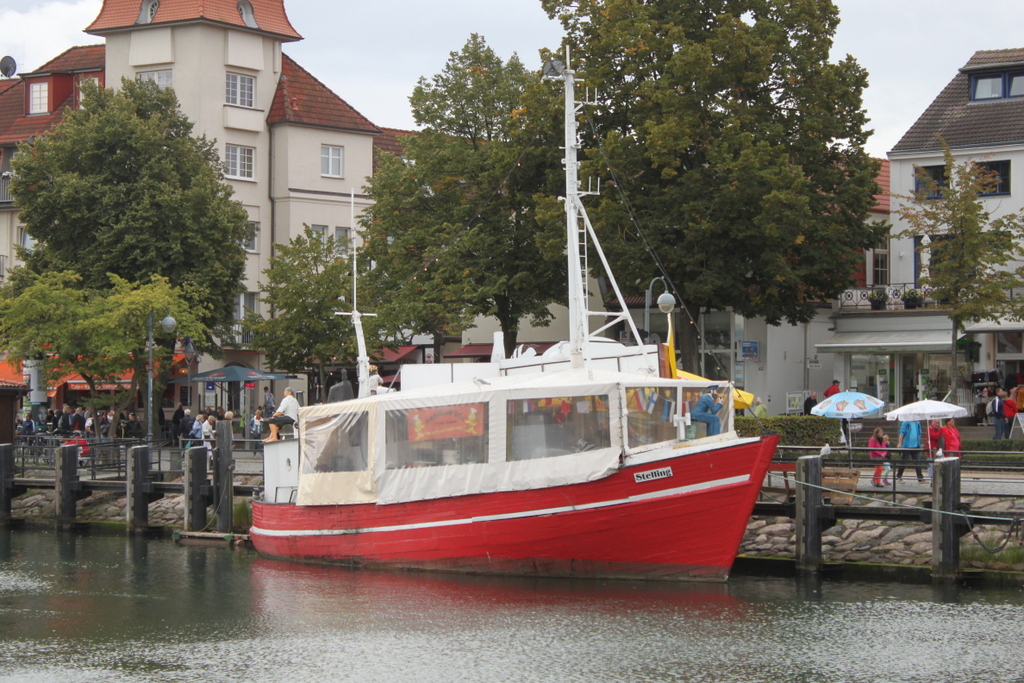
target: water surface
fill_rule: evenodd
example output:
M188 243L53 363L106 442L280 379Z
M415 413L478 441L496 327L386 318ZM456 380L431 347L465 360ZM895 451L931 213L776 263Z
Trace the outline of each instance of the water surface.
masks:
M928 586L831 581L817 584L784 579L733 577L727 585L523 579L359 570L267 560L247 551L180 546L166 540L0 530L0 681L649 681L728 682L1024 681L1019 644L1024 642L1024 594L1018 590L941 590Z

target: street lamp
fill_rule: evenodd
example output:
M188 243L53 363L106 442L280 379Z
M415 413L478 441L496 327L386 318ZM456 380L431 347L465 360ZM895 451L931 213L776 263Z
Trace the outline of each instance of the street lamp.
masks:
M154 324L154 314L150 312L148 318L148 387L147 414L147 437L153 440L153 350L154 342L153 338ZM176 327L176 322L174 318L168 315L159 322L163 330L167 333L173 332Z
M650 326L650 311L652 300L654 282L661 280L666 289L657 299L657 305L662 312L667 314L673 311L676 303L674 297L668 290L668 284L664 277L659 276L653 279L645 293L645 303L644 326L650 340L651 335Z
M193 344L191 336L184 339L183 355L187 365L187 372L188 382L187 382L189 402L189 408L192 408L193 398L193 388L191 385L191 365L196 358L197 354Z

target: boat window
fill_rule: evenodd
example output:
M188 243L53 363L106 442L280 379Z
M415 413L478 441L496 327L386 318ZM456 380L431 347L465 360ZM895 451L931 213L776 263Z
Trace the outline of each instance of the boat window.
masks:
M536 459L610 447L608 395L595 395L521 400L511 400L507 402L507 461Z
M484 463L487 459L488 447L488 417L487 402L462 404L402 410L390 410L386 412L386 427L385 456L387 469Z
M368 421L366 412L348 412L335 415L322 416L306 420L303 427L302 473L344 472L365 471L368 466Z
M677 436L677 429L673 417L679 414L679 410L676 389L671 387L632 387L626 389L627 421L627 439L629 448L675 440Z

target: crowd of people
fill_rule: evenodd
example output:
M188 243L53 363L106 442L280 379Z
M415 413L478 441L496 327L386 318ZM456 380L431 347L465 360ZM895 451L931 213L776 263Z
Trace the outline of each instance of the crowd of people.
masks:
M113 409L101 409L97 411L81 406L72 406L65 403L60 410L48 410L45 420L38 422L28 413L17 415L15 422L15 433L21 435L50 434L58 436L77 436L89 439L141 439L145 437L145 426L134 412L117 412Z

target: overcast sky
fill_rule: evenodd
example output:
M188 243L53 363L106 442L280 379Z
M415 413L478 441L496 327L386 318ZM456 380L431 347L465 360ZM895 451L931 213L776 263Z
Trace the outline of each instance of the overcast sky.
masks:
M515 51L529 68L539 68L538 49L559 45L561 28L545 16L538 0L474 0L459 3L424 0L377 0L371 3L348 0L285 0L289 18L304 40L286 45L286 52L378 126L413 129L407 99L419 77L439 73L451 51L459 50L472 32L480 34L505 59ZM842 20L836 38L833 60L850 53L871 75L864 102L875 134L868 142L868 152L883 157L975 50L1024 47L1024 0L838 0ZM97 16L102 0L0 0L0 54L16 58L19 72L31 71L70 46L102 42L81 32Z

